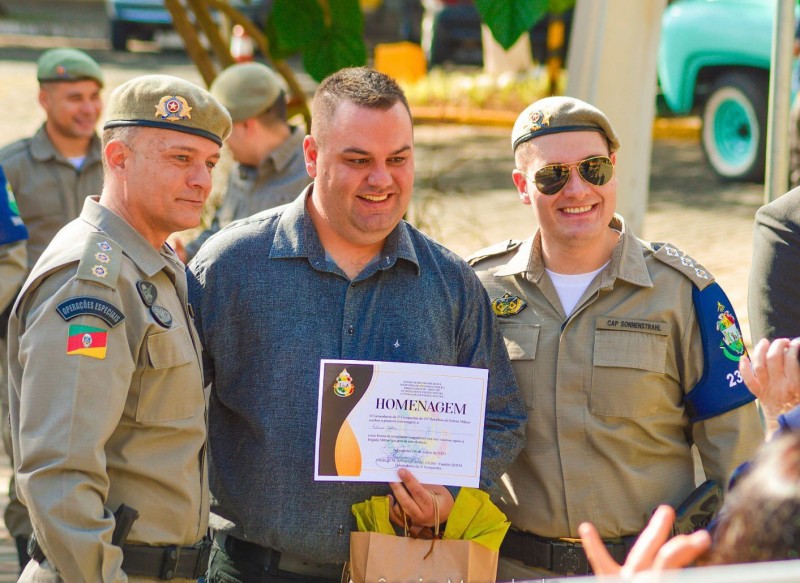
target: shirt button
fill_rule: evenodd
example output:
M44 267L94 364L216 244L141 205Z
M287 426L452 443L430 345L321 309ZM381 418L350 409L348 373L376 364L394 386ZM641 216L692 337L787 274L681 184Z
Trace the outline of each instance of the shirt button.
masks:
M354 335L354 326L350 325L347 331L350 336Z

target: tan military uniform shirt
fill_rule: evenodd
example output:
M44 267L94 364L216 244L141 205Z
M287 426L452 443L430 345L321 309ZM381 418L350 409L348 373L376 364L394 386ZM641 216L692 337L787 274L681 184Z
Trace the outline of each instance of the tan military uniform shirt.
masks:
M123 502L141 513L126 542L153 545L193 545L206 533L209 501L205 456L206 406L203 392L200 345L189 315L184 267L166 245L158 251L118 216L89 198L80 217L65 227L51 243L23 288L11 318L9 355L11 416L18 489L30 512L34 530L49 563L57 569L64 581L124 581L121 550L110 543L115 521L111 514Z
M658 503L678 504L695 488L690 440L697 444L707 476L725 485L733 469L752 456L765 437L754 402L690 426L682 397L694 387L703 373L703 350L691 293L694 279L701 287L714 280L702 270L705 280L693 268L668 265L658 258L668 250L666 246L656 253L651 245L637 239L617 216L611 226L622 233L609 264L591 283L569 318L565 316L556 291L543 267L540 233L513 250L477 258L472 262L493 301L507 293L523 299L527 306L516 314L498 318L528 412L526 448L503 478L501 506L514 527L546 537L578 537L578 524L588 520L596 525L602 537L610 538L640 533Z
M0 312L5 310L14 297L27 272L27 260L26 241L19 241L17 242L0 246Z
M69 160L56 151L43 126L32 137L17 141L0 150L0 165L4 170L18 203L19 213L29 230L28 253L28 264L31 268L55 235L66 223L78 217L86 197L100 194L103 182L100 139L95 135L92 140L90 149L80 170L76 169Z

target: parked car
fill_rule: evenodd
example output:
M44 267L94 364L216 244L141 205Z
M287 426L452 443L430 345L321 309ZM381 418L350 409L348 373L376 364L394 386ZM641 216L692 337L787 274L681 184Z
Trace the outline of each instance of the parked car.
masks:
M674 0L664 11L658 61L659 81L664 100L671 111L677 114L699 113L702 118L702 146L712 170L724 180L762 181L765 173L766 134L773 21L776 10L776 0Z
M172 30L172 20L169 11L165 8L163 0L105 0L106 8L109 20L109 29L111 45L114 50L121 51L127 50L127 41L131 38L143 40L152 40L157 31ZM253 0L249 2L242 0L232 0L231 4L261 26L265 23L272 4L271 0Z

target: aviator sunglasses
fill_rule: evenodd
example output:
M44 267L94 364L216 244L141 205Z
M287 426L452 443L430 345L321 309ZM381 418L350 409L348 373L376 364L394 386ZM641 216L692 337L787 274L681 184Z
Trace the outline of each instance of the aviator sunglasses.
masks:
M576 166L579 176L586 182L595 186L602 186L609 182L613 176L614 168L612 160L606 156L596 156L571 164L553 164L542 167L535 173L532 181L543 195L554 195L561 191L569 181L571 168ZM520 171L527 179L532 180L528 175Z

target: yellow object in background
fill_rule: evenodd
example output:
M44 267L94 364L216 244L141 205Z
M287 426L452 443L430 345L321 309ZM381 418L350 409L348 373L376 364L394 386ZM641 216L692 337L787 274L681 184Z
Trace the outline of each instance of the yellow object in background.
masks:
M381 5L383 0L359 0L359 4L362 11L367 12L367 13L372 12L377 9Z
M402 41L404 42L379 44L375 46L374 57L374 69L388 75L397 81L413 83L426 76L426 60L422 47L414 42Z

